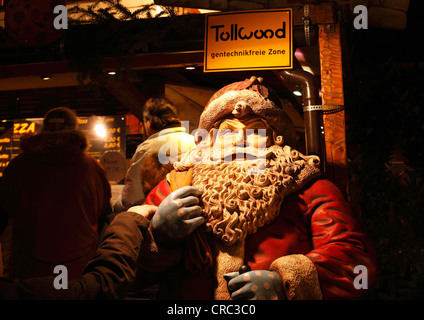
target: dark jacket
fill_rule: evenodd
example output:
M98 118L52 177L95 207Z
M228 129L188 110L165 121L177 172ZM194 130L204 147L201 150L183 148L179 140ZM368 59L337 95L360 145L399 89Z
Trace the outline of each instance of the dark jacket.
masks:
M145 217L133 212L125 212L116 216L110 226L106 229L104 239L95 254L93 259L86 267L83 275L76 280L68 281L68 289L55 289L54 284L55 276L12 280L0 279L0 299L16 300L21 299L70 299L74 300L87 299L119 299L124 298L132 287L135 276L135 271L140 250L150 223Z
M12 278L25 278L52 275L54 266L61 264L68 267L70 278L77 278L82 272L85 265L92 258L98 243L99 219L111 212L111 189L104 170L95 159L85 153L87 142L82 132L76 131L65 131L52 133L43 132L39 134L26 137L21 140L22 153L13 159L5 170L0 187L0 199L4 212L12 219L12 253L10 265L5 268Z

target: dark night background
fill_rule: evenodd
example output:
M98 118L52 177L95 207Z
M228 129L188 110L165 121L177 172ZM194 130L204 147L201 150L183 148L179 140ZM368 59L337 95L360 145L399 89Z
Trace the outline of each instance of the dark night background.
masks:
M349 199L361 218L374 242L378 257L378 278L373 287L364 295L364 299L422 299L424 295L424 160L423 148L424 144L424 48L423 29L424 14L423 1L410 1L407 30L401 31L375 29L346 31L350 52L345 53L343 64L345 71L345 97L349 180Z

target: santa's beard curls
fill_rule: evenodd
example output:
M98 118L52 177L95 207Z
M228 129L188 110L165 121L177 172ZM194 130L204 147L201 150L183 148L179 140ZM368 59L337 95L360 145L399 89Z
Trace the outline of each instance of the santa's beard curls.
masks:
M173 166L178 170L193 168L192 185L202 190L203 214L206 220L206 230L211 232L226 245L231 245L243 239L248 235L254 233L261 227L271 222L278 216L281 204L285 196L291 193L298 185L296 181L299 175L306 166L315 168L319 168L319 158L315 156L305 156L288 146L281 147L276 144L266 149L266 158L261 169L258 174L251 174L252 165L256 166L255 161L236 161L216 163L205 161L196 162L182 166L178 164ZM199 151L190 150L194 153Z

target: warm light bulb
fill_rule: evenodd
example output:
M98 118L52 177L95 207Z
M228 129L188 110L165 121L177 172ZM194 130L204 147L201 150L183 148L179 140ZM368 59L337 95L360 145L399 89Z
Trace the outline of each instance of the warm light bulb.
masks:
M101 138L105 138L106 136L106 129L103 124L97 124L94 128L94 130L99 137Z

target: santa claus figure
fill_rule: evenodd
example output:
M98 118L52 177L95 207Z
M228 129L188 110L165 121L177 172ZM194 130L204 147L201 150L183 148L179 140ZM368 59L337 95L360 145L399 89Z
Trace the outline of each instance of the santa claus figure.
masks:
M150 192L145 203L160 206L152 220L152 250L141 257L141 269L155 273L160 282L159 298L198 299L344 299L356 298L362 295L366 286L356 283L361 275L360 283L371 285L376 275L376 262L374 250L359 221L337 187L320 173L320 159L315 156L306 156L291 147L295 137L293 125L283 110L279 99L273 91L254 78L231 84L218 91L210 100L200 118L198 133L203 133L201 142L174 165L174 170ZM358 266L365 274L357 274Z

